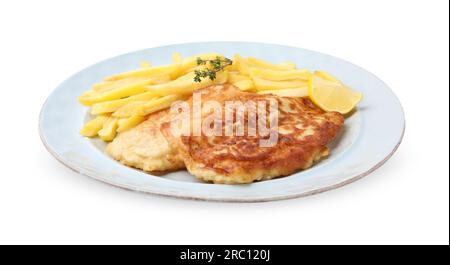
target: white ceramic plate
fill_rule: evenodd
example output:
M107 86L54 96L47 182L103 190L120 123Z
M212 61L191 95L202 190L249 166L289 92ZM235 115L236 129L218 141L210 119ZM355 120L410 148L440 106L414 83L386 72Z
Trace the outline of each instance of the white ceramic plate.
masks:
M345 61L324 54L297 48L270 44L237 42L208 42L173 45L153 48L121 55L93 65L75 74L60 85L48 98L42 109L40 117L40 133L45 146L60 162L82 174L116 186L132 190L184 198L210 200L248 202L278 200L299 197L314 194L342 186L365 176L379 167L390 158L400 143L404 132L404 116L402 108L398 100L391 90L377 77L361 68ZM98 82L106 76L136 68L142 60L149 60L154 65L169 64L172 52L179 52L186 56L207 52L218 52L230 57L235 53L262 58L272 62L294 61L300 67L305 67L312 70L319 69L332 73L345 83L364 94L364 98L357 111L347 118L341 134L331 146L331 156L309 169L286 177L244 185L225 185L201 183L185 171L174 172L163 176L153 176L138 170L124 166L112 159L104 151L105 145L101 140L84 138L78 133L85 121L89 118L88 109L78 103L77 98L82 92L88 90L92 84Z

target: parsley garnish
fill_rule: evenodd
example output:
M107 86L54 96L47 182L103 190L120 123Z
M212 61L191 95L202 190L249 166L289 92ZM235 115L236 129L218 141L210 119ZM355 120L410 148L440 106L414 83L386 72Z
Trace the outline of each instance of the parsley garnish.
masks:
M197 59L197 65L205 65L209 63L209 64L212 68L213 69L207 68L206 68L202 70L196 70L194 71L195 75L194 80L196 82L201 82L203 78L208 78L212 81L216 79L216 73L222 70L226 67L232 64L232 60L225 57L222 57L218 56L214 59L210 60L204 60L199 57Z

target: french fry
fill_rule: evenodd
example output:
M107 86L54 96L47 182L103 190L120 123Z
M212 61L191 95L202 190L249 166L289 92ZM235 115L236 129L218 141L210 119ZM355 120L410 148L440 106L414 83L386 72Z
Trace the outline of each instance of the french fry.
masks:
M292 62L285 62L277 64L280 65L287 67L291 69L296 69L296 64Z
M163 109L170 107L172 103L182 98L178 95L168 95L151 101L144 104L144 105L140 106L138 111L137 114L144 116Z
M105 122L102 129L99 131L98 132L99 137L104 141L111 141L115 138L116 134L116 131L118 127L118 119L114 117L109 117Z
M240 81L245 80L251 80L249 76L243 75L238 72L229 72L228 75L228 82L233 84Z
M123 79L116 81L107 81L100 83L94 85L92 89L83 93L79 98L81 102L85 102L90 105L90 98L92 97L101 95L104 92L130 85L137 83L141 83L139 82L146 83L155 84L159 84L167 82L171 80L171 77L168 75L160 75L162 76L157 76L150 78L129 78Z
M99 92L108 90L112 88L116 85L114 81L105 81L103 82L94 84L93 86L92 84L92 89L91 91ZM119 81L123 81L130 82L130 80L128 79L119 80Z
M142 68L150 68L151 67L151 63L147 61L141 61L140 66Z
M221 71L216 74L216 80L211 80L208 78L202 79L201 82L194 82L195 73L192 72L180 77L177 79L170 82L165 83L156 85L150 85L144 87L150 92L152 92L159 96L165 96L174 94L185 95L191 95L194 90L206 87L211 85L218 84L222 84L227 82L228 72L226 71Z
M299 88L282 89L272 90L264 90L256 92L259 94L272 94L283 97L304 97L308 96L308 88L306 87L301 87Z
M172 61L174 64L178 64L182 63L182 55L180 53L176 52L172 54Z
M120 119L119 118L117 132L123 132L132 128L139 124L147 118L138 114L135 114L128 118Z
M227 70L231 71L229 72L234 72L239 73L238 69L237 68L236 62L235 61L233 56L232 64L228 66L227 65Z
M84 92L78 97L81 98L87 98L91 96L96 94L96 92L92 90L89 90Z
M259 59L252 57L248 57L247 59L248 63L254 66L267 69L278 70L291 70L296 68L296 65L292 63L287 63L275 64Z
M125 86L139 82L145 81L148 80L154 80L147 77L140 77L138 78L133 77L129 78L126 78L115 81L106 81L92 85L92 91L98 92L102 92L106 91Z
M165 83L171 81L173 76L168 74L164 74L166 75L161 75L152 77L152 84L158 84Z
M259 77L267 80L278 81L282 81L291 80L295 79L308 80L311 75L311 72L307 69L282 70L276 70L257 68L252 68L250 71L250 75L253 77Z
M243 80L233 83L232 84L237 87L241 90L243 91L247 91L255 89L255 86L252 80L248 79L247 80Z
M250 73L250 66L247 60L239 55L240 54L235 54L233 57L233 64L234 68L232 69L237 69L241 74L245 75L249 75Z
M169 64L171 65L160 66L156 67L144 68L132 71L121 73L114 75L105 78L105 81L113 81L131 77L152 77L160 75L171 75L177 72L180 67L180 64Z
M327 80L332 81L337 83L341 83L337 78L328 73L324 71L315 71L314 74L323 78Z
M257 90L272 90L281 89L294 88L307 86L307 81L302 80L282 81L275 81L267 80L257 77L253 77L254 84Z
M152 99L155 98L155 93L151 92L146 92L132 96L126 98L108 101L97 103L92 105L91 112L91 114L96 115L104 113L107 113L114 112L123 106L124 106L133 102L140 101L147 101Z
M148 101L135 101L123 106L118 109L113 113L112 114L113 117L122 118L128 118L132 116L140 111L140 107L149 102L154 101L152 100Z
M137 82L125 86L99 93L86 97L80 97L79 100L81 103L87 106L90 106L96 103L112 100L119 99L130 96L142 93L146 91L144 86L152 83L152 80L147 80L145 81Z
M82 129L80 130L80 134L87 137L92 137L97 136L98 131L100 131L103 127L104 123L105 123L109 116L107 115L100 115L86 123Z

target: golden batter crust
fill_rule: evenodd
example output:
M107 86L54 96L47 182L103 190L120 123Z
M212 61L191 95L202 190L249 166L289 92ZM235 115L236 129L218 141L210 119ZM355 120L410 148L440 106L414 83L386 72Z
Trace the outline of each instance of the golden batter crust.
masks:
M325 112L315 106L308 98L289 98L243 92L230 85L220 85L203 89L205 103L209 98L219 101L224 109L224 102L231 99L245 102L249 100L257 101L272 99L278 101L278 141L276 145L271 147L260 147L261 136L248 136L246 130L244 136L193 136L172 137L168 129L169 123L162 124L164 134L172 146L180 152L188 171L200 179L216 183L250 183L254 181L289 175L299 170L308 168L330 153L326 146L337 134L344 121L343 115L335 112ZM210 113L202 113L203 118ZM248 117L244 116L246 123Z

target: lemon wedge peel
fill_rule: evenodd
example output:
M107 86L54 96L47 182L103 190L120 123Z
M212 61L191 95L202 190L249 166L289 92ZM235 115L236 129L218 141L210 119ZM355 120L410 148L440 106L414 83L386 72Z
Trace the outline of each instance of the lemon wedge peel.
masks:
M350 87L346 86L336 78L325 72L320 72L316 71L313 75L311 75L308 81L308 96L317 106L326 111L336 111L342 114L346 114L352 111L361 100L363 96L361 92L352 90Z

